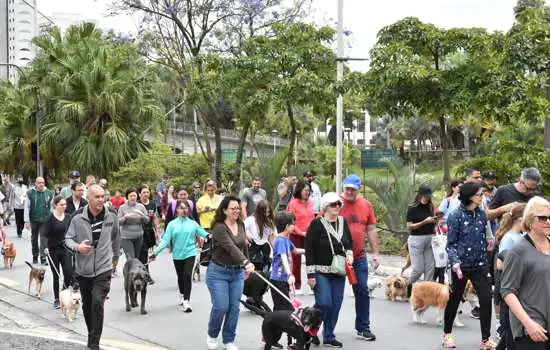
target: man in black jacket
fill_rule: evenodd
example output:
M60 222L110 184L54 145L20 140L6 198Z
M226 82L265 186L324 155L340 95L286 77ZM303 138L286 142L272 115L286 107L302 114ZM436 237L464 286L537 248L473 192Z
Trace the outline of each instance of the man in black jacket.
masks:
M79 209L87 205L87 201L83 198L84 190L84 185L80 182L76 182L71 185L72 196L67 198L66 201L67 206L66 207L65 213L70 216Z

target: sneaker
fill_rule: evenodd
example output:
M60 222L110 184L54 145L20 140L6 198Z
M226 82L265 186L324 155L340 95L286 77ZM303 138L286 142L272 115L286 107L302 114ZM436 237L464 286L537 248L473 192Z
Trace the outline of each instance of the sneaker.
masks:
M480 342L479 349L482 350L493 350L495 349L497 345L493 340L489 339L484 341L483 340Z
M454 338L455 337L451 334L445 334L443 338L442 344L444 348L456 348L456 344Z
M112 276L114 278L115 278L119 276L118 273L119 272L115 269L114 271L113 269Z
M366 331L358 332L357 333L357 337L364 340L368 341L372 341L376 340L376 336L369 330L364 330Z
M312 344L316 345L317 346L321 345L320 344L320 340L317 335L316 335L312 337L311 340Z
M184 305L184 299L183 295L180 295L179 299L179 303L178 304L182 306Z
M323 342L323 343L325 347L343 348L343 344L337 340L335 339L331 340L333 341Z
M211 337L207 335L207 341L206 339L207 347L209 350L213 350L217 349L218 345L218 339L216 338L211 338Z
M470 317L471 317L475 319L480 319L480 309L479 307L475 307L471 310Z
M183 303L183 312L187 313L191 313L192 312L192 308L188 300L184 300Z
M60 303L59 299L55 299L54 304L54 309L59 309L60 307Z
M226 350L238 350L238 346L234 343L229 343L224 345Z
M43 259L45 260L41 260L41 265L44 266L48 266L48 264L47 260Z
M39 264L38 263L38 258L33 258L33 265Z

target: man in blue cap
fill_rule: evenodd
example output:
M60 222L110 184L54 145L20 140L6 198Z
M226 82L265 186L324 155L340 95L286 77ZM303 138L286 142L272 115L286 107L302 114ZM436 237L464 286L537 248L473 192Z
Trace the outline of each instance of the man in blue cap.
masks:
M343 184L344 191L342 197L344 204L340 213L346 220L352 234L354 259L353 266L357 278L357 282L353 287L355 298L356 317L355 324L358 338L373 342L377 337L370 331L370 300L368 286L368 263L366 253L365 238L368 240L374 254L373 261L375 271L379 267L378 246L378 235L376 229L376 218L372 204L359 194L361 187L361 179L356 175L353 174L346 177Z

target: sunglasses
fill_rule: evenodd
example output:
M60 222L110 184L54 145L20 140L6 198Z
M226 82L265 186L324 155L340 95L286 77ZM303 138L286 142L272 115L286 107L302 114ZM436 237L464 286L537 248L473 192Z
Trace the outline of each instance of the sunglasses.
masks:
M329 207L334 208L338 207L339 209L342 205L342 203L338 201L338 202L331 203L330 202Z
M550 222L550 216L543 215L539 215L537 216L536 216L538 221L541 222Z

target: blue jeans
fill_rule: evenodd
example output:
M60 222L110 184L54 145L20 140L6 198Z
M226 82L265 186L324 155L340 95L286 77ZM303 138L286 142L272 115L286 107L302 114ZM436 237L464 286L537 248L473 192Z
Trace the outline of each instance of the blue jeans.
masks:
M323 342L326 343L335 339L334 330L337 323L343 299L345 283L345 277L332 274L328 274L316 273L316 284L314 290L316 307L320 309L323 313Z
M212 305L208 326L208 335L212 338L217 338L221 329L223 324L222 338L223 344L234 343L236 336L236 330L239 316L240 300L242 295L244 284L244 270L241 268L228 268L220 266L211 261L207 268L206 279L206 283L210 293Z
M355 327L358 332L370 330L370 299L368 287L368 262L366 258L355 259L353 263L353 268L358 282L353 286L353 290L355 297L355 310L356 312Z

